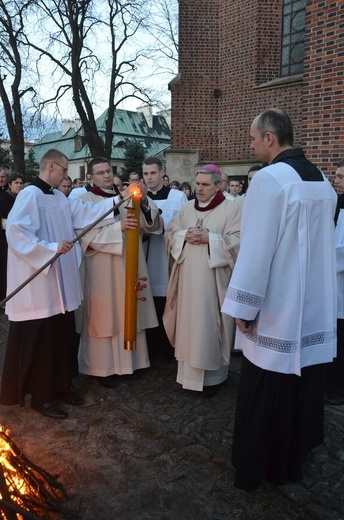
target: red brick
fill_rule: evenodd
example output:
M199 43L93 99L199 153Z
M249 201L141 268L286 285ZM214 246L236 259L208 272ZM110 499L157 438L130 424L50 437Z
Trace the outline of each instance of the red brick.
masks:
M251 122L257 114L270 107L276 106L287 111L291 117L294 125L295 145L302 145L306 153L327 173L333 172L333 162L338 161L338 154L344 158L344 126L338 123L344 121L344 97L343 88L344 6L342 0L329 3L307 1L306 16L304 73L301 81L282 86L260 89L259 85L279 78L282 0L243 0L239 1L217 0L179 0L179 40L180 58L179 65L180 79L171 85L172 99L172 149L195 150L200 149L200 160L213 162L248 161L255 159L249 150L249 130Z

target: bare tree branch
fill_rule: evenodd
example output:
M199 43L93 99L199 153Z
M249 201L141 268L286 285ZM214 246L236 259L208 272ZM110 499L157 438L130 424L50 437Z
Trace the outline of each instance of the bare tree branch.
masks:
M144 81L152 75L151 68L144 69L143 65L147 58L155 64L153 72L157 76L173 72L176 62L177 44L175 6L178 0L14 0L8 1L0 0L0 63L2 68L0 80L0 94L3 100L9 134L15 127L22 128L20 100L32 94L32 120L41 121L41 112L52 105L57 115L61 109L61 103L68 98L80 117L86 141L92 155L111 155L115 110L124 101L131 99L152 105L157 103L156 86L146 87ZM99 135L96 124L96 112L98 103L104 106L104 100L108 101L104 135ZM12 86L17 93L16 103L6 96L10 77ZM144 40L147 33L152 42L148 45ZM48 94L42 94L42 87L49 88ZM23 72L26 80L20 90ZM11 139L17 141L13 133Z
M32 86L21 89L23 64L26 61L27 55L21 53L21 38L24 28L24 16L26 12L31 6L33 2L5 2L1 0L0 5L0 95L3 104L6 122L11 143L11 148L15 171L25 174L24 147L24 133L21 100L28 92L36 92ZM8 74L2 73L4 69ZM10 79L13 79L10 85Z

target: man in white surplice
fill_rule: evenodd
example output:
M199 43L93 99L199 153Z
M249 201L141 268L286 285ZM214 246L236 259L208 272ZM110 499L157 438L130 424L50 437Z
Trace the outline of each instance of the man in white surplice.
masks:
M255 490L264 478L277 485L302 479L302 464L308 452L323 441L323 364L331 362L336 353L336 275L333 233L336 194L320 170L307 160L302 150L293 148L293 128L289 116L280 110L272 108L254 119L251 128L251 148L260 160L270 164L256 173L247 193L242 215L240 251L222 310L235 318L242 337L243 357L235 420L232 461L236 471L235 486L247 490Z
M8 293L12 292L25 281L32 280L7 302L6 309L10 322L8 341L1 386L0 403L6 405L25 404L25 396L31 393L31 408L50 418L61 419L68 417L68 413L56 403L56 399L75 406L83 404L83 399L72 391L72 379L77 372L74 313L83 298L76 254L73 245L76 229L86 227L99 218L119 200L115 195L97 204L68 199L57 188L68 173L68 158L57 149L49 149L40 160L40 173L29 186L20 192L8 217L6 230L9 247L8 266ZM39 268L54 257L57 252L60 256L35 277ZM110 225L113 217L109 214L98 226Z
M235 261L239 244L240 210L237 205L226 199L221 190L222 176L211 169L203 169L197 172L196 181L196 199L188 202L171 221L166 231L166 236L170 253L175 261L172 270L167 293L167 299L164 317L164 323L170 342L175 348L175 355L178 362L178 370L177 381L186 389L201 391L207 386L208 395L216 392L218 385L225 381L227 377L234 323L233 319L227 316L221 315L220 310Z
M166 301L166 294L169 277L167 257L164 236L153 234L146 234L144 244L146 255L149 276L151 283L155 307L159 323L158 327L147 330L147 340L151 361L161 351L169 361L173 358L173 350L169 342L165 332L162 320L163 313ZM187 202L187 198L184 193L176 189L172 189L164 184L164 172L162 164L159 158L151 156L146 158L143 162L142 167L144 181L148 189L148 195L158 206L165 229L170 221L179 211L182 206Z

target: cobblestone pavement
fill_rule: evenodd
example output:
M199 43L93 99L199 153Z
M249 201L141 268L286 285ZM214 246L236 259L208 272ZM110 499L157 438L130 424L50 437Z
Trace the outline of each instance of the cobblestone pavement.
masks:
M326 407L325 444L314 450L307 460L303 483L277 487L264 483L256 492L248 493L233 488L233 470L230 464L231 443L235 402L240 369L240 358L232 358L228 380L215 397L206 400L198 393L183 391L175 381L176 364L160 361L133 378L119 378L115 390L106 390L82 375L77 380L78 388L85 398L87 405L77 408L67 407L71 417L64 421L55 421L41 416L29 408L9 407L0 406L0 422L10 429L15 442L32 460L52 473L57 474L71 496L69 505L79 519L114 520L146 520L303 519L344 520L344 476L343 472L344 450L344 407ZM0 314L0 361L4 353L8 326L6 318Z

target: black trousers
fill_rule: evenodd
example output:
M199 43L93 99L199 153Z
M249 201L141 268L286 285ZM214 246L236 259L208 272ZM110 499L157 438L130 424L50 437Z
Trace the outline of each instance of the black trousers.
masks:
M174 359L174 349L171 345L166 334L162 319L165 307L166 301L166 297L154 297L154 303L159 325L160 326L150 329L146 329L146 333L147 343L149 354L151 360L158 355L161 354L168 360Z
M74 312L69 312L42 319L19 322L10 321L9 333L2 378L0 401L3 405L25 404L25 395L30 394L35 401L41 404L51 401L55 395L61 392L69 392L72 384L72 378L76 375L77 367L77 355Z
M236 410L232 454L232 463L236 470L235 486L247 490L255 490L264 478L276 484L283 484L289 480L296 481L301 479L303 461L310 450L323 442L324 426L323 375L324 365L315 365L302 369L301 377L291 374L283 374L262 369L254 365L244 357L242 363Z
M337 356L332 363L328 363L326 366L325 391L328 393L338 394L336 395L344 396L344 319L337 319Z

